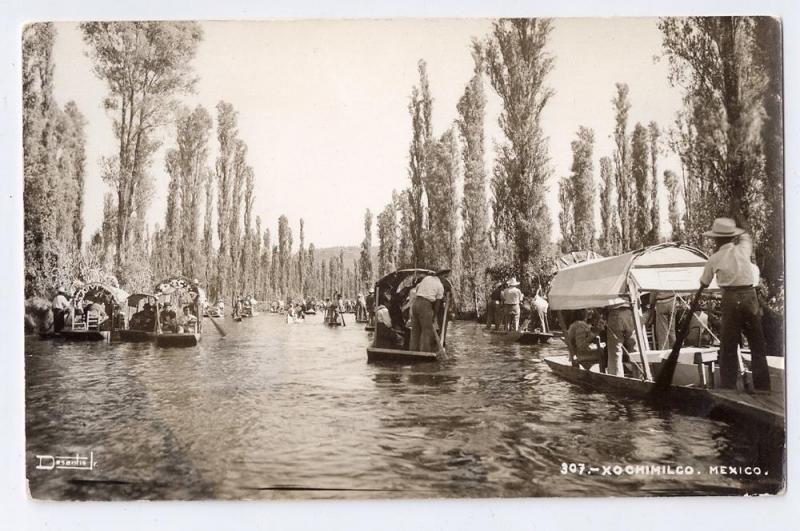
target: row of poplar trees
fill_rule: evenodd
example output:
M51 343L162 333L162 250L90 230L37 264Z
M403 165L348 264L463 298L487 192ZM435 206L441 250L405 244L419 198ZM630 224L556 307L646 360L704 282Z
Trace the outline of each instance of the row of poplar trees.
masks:
M116 153L101 160L102 177L109 189L104 198L102 227L83 241L83 210L85 162L85 119L72 101L60 108L53 96L55 27L49 23L28 24L23 33L23 114L25 281L26 297L51 296L54 289L78 281L98 281L120 286L131 292L150 291L155 282L177 274L199 279L214 300L246 295L264 299L332 295L338 292L353 292L360 286L360 262L345 266L343 253L325 263L316 260L313 243L306 248L303 219L299 228L300 249L294 253L292 232L285 215L278 219L278 238L273 246L269 229L262 229L260 216L254 216L255 174L247 159L247 144L238 136L237 113L231 104L221 100L216 107L216 122L205 107L185 108L178 103L178 96L193 92L197 80L190 65L203 36L199 24L191 22L87 22L79 25L96 76L106 82L108 92L102 103L113 122ZM163 162L169 181L163 226L151 232L145 218L154 194L151 168L162 145L162 133L175 131L167 146ZM219 153L212 168L207 160L214 125Z
M451 268L460 291L459 306L463 311L480 308L493 273L515 274L529 291L544 285L553 271L553 259L561 252L592 250L613 256L667 239L688 242L711 251L702 236L716 216L730 216L753 234L756 242L756 259L776 306L783 304L783 172L781 27L779 21L765 17L698 17L660 19L664 57L669 63L669 82L683 90L683 107L666 130L655 123L629 125L630 87L618 82L611 102L615 115L613 152L600 158L599 183L594 178L594 130L581 126L571 144L573 155L571 174L559 180L560 242L551 241L551 216L546 199L551 170L547 141L541 129L541 113L555 92L546 83L555 59L546 49L553 23L546 19L504 19L496 21L489 36L473 42L474 74L458 104L456 124L437 138L431 128L432 102L424 60L419 62L419 82L411 92L412 137L409 150L409 187L396 193L377 217L378 275L399 267ZM490 180L491 197L487 198L484 145L485 77L503 104L498 123L503 133ZM659 159L668 150L678 154L681 168L659 170ZM659 190L667 190L667 227L662 227ZM459 172L463 172L463 192L458 203L456 185ZM599 202L600 224L596 228L595 207Z

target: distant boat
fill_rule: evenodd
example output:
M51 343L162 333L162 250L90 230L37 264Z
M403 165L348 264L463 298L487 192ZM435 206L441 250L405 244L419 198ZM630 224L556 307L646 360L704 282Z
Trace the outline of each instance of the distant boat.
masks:
M156 308L156 345L160 347L189 347L196 346L201 338L202 321L195 316L201 315L204 296L200 288L186 277L179 276L169 278L159 283L154 290L159 302L168 303L177 310L172 310L175 316L162 316L163 307L160 303ZM194 317L191 323L185 322L181 323L178 319L183 319L183 313L179 317L178 312L183 312L185 308L189 308L189 314Z

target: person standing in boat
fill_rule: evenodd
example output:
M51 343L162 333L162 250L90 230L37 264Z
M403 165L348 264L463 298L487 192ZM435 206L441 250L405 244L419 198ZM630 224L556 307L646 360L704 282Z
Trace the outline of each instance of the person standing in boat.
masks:
M367 316L367 322L372 323L374 319L375 307L375 291L374 287L370 287L367 295L365 299L365 304Z
M754 389L761 391L769 391L771 386L766 357L766 344L762 328L760 308L755 288L758 282L755 266L750 262L753 246L751 237L730 218L715 218L711 230L704 233L704 236L714 238L716 250L708 260L699 281L703 287L708 287L715 277L722 291L721 343L719 361L722 388L735 389L739 369L738 348L743 331L747 338L751 353L751 366Z
M53 329L56 333L60 332L64 329L66 317L70 307L67 294L65 288L59 286L57 293L52 302L51 307L53 315Z
M624 376L624 368L623 363L624 353L633 351L636 347L635 334L635 325L632 307L628 304L624 304L613 307L609 309L606 321L607 340L608 360L606 372L611 375Z
M504 308L505 326L508 330L518 331L519 327L520 313L520 305L524 298L522 291L518 287L520 283L513 276L507 283L508 287L502 292L502 300Z
M434 275L425 276L416 287L416 292L411 309L411 336L409 350L414 351L437 352L440 346L436 344L436 332L434 328L436 316L439 312L439 308L445 296L445 290L441 279L450 275L451 269L442 269Z

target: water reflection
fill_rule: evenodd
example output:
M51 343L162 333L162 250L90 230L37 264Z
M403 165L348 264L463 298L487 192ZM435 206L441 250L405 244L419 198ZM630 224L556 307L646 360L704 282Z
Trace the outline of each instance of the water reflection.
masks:
M557 379L540 359L561 350L557 343L542 347L518 345L469 323L454 323L448 341L452 358L442 363L408 366L367 364L365 349L370 337L358 326L327 328L320 317L292 326L276 316L264 315L238 323L224 321L229 334L224 340L209 328L197 349L159 349L147 344L72 344L32 340L26 343L28 471L32 493L42 498L227 498L499 496L596 496L632 494L762 492L780 485L779 436L753 433L739 426L668 410L656 410L639 401L593 392ZM769 468L771 475L757 479L703 474L688 476L614 476L561 474L563 462L605 466L633 464L690 465L706 470L711 465L759 465ZM93 451L99 462L95 471L35 471L35 454Z

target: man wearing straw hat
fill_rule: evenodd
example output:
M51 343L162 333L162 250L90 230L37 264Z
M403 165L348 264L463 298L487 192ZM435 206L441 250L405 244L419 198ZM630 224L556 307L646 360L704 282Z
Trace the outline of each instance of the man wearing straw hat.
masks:
M513 331L517 331L519 327L520 311L520 305L524 297L521 291L518 287L520 284L513 276L507 283L507 287L502 293L502 297L505 319L504 325L509 329L513 329Z
M766 358L765 341L760 318L760 307L754 286L758 283L757 270L750 260L752 252L752 238L730 218L716 218L711 229L703 234L715 240L716 250L706 264L699 282L706 287L710 285L714 277L722 290L720 366L721 388L736 389L738 370L738 346L743 331L751 350L751 366L754 388L758 391L770 391L770 380Z

